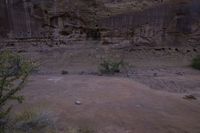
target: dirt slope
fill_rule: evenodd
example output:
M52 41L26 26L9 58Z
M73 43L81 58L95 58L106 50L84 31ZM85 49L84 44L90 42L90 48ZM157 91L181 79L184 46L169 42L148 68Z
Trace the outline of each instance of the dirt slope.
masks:
M58 126L59 132L64 133L67 128L75 126L89 127L100 133L200 133L200 100L191 100L191 101L183 99L182 95L150 89L146 86L129 79L123 78L102 77L92 76L85 76L71 75L65 76L48 75L44 76L32 76L29 83L23 93L26 97L26 102L18 108L27 108L41 107L42 110L53 112L53 118ZM79 100L83 103L80 105L76 105L74 101Z

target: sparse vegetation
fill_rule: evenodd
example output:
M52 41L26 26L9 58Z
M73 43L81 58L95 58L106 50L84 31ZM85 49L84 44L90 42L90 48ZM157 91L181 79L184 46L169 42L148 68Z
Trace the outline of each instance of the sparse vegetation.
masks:
M121 68L122 68L123 64L124 64L123 60L118 61L110 60L103 60L101 64L100 62L100 68L99 69L102 74L110 74L119 73Z
M51 125L52 125L49 120L47 115L45 113L41 113L29 111L25 111L19 114L18 115L16 119L16 127L18 130L25 131L35 130L40 131L38 130L43 130L47 127Z
M0 121L3 121L4 125L5 123L5 119L7 115L8 115L12 108L12 105L9 105L9 101L12 100L18 101L20 104L24 100L23 96L17 96L16 93L20 91L23 87L29 75L33 68L31 62L27 61L20 56L16 54L9 52L5 51L7 52L4 52L0 53ZM1 125L0 129L1 133L3 133L4 127Z
M47 112L43 112L35 110L31 109L33 110L26 110L21 112L14 115L7 125L7 128L5 129L5 133L11 133L9 132L16 133L36 133L40 132L45 133L55 133L55 130L54 123L50 118L48 113Z
M196 69L200 70L200 56L197 56L197 57L193 59L192 63L192 67Z

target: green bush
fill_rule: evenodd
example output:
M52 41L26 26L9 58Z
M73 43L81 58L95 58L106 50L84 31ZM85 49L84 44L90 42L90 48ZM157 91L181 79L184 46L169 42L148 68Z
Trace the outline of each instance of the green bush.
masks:
M193 59L192 63L192 67L196 69L200 70L200 56L197 56L197 57Z
M12 100L19 101L17 102L22 103L23 99L23 96L17 96L16 93L20 91L23 87L29 75L33 68L31 62L27 61L20 56L16 54L9 52L5 51L7 52L1 52L0 55L0 121L5 120L5 118L11 110L13 106L9 105L9 101ZM0 130L3 130L1 125Z
M100 72L103 74L110 74L119 73L121 68L122 67L124 63L123 64L123 60L118 61L108 60L103 60L101 64L100 62Z

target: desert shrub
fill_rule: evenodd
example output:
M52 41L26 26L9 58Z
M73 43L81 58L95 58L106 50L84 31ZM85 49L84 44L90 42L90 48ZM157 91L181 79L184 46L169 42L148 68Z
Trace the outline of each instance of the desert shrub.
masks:
M192 67L196 69L200 70L200 56L197 56L197 57L193 59L192 63Z
M9 132L16 133L55 133L55 131L54 122L52 121L50 116L48 112L45 111L45 112L32 109L28 110L25 110L15 114L15 115L12 116L12 118L7 125L7 127L5 129L5 133L11 133Z
M16 118L14 122L15 128L15 130L26 132L31 131L46 131L48 129L54 130L53 129L54 126L53 123L49 118L48 113L42 112L38 112L31 110L29 111L24 111L18 114L17 114Z
M4 121L5 118L11 110L13 106L9 105L9 101L12 100L19 101L17 102L22 103L23 99L23 96L17 96L16 93L20 91L23 87L29 75L33 68L31 62L28 61L24 59L20 56L16 54L9 52L5 51L7 52L4 52L0 53L0 121ZM0 130L3 130L3 128L1 125Z
M102 74L110 74L119 73L124 63L123 64L123 60L118 61L110 60L103 60L100 64L100 65L99 69Z

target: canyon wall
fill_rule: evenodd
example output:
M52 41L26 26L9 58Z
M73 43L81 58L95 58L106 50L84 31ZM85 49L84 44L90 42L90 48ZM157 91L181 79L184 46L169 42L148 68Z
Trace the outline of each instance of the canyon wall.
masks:
M9 16L7 9L6 1L1 0L0 3L0 15L1 13L0 18L0 37L6 37L8 32L10 31Z
M0 3L0 38L14 38L18 39L35 38L49 38L56 37L56 38L60 36L60 32L65 33L66 35L75 33L78 29L83 27L88 28L85 26L96 25L91 22L95 19L92 11L90 12L91 8L95 8L90 6L89 6L87 2L77 0L78 5L72 1L64 0L1 0Z
M56 5L58 5L60 1L56 1L50 0L46 1L34 0L0 0L0 38L45 38L55 36L55 31L64 31L63 34L67 34L76 33L73 29L77 30L83 26L88 26L83 20L87 14L84 17L80 16L80 12L75 10L71 14L66 10L61 11ZM135 41L140 40L141 37L150 40L153 38L160 40L165 39L165 37L172 33L174 34L179 33L192 33L197 30L199 22L200 10L200 4L199 0L192 0L188 3L175 4L169 3L159 4L159 5L139 11L128 12L112 16L98 20L98 24L99 28L102 28L113 32L113 36L116 32L122 34L123 36L128 37ZM45 5L47 7L52 7L48 10L41 8Z
M0 7L1 13L0 11L1 16L1 20L0 25L1 28L0 37L15 38L25 38L40 37L44 37L45 35L43 32L43 30L42 26L44 22L44 16L42 11L36 10L32 10L35 8L33 3L31 1L15 0L1 0Z
M177 23L177 29L178 27L181 31L180 26L182 26L182 28L187 27L188 29L189 22L193 23L193 20L200 16L199 9L200 11L200 2L196 1L192 2L194 3L178 5L167 4L164 4L147 9L140 11L123 13L118 15L109 17L101 21L102 26L106 28L113 29L127 30L131 28L137 27L142 25L147 24L153 25L157 27L167 28L171 21L175 20Z
M198 37L197 35L200 31L199 27L200 7L200 1L194 0L187 3L182 3L178 4L166 3L146 9L139 11L133 12L129 12L113 16L107 18L102 20L101 23L102 27L106 28L113 32L114 37L116 33L120 33L125 37L127 37L132 40L134 44L149 44L160 45L164 42L170 44L181 44L180 40L185 42L187 37L188 41L189 39Z

